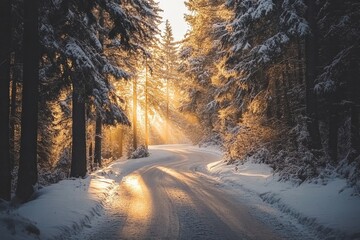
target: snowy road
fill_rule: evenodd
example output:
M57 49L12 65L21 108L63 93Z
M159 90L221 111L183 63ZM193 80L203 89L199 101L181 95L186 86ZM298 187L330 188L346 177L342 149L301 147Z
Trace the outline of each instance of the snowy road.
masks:
M217 181L203 173L207 163L217 161L220 157L215 154L200 152L185 146L164 146L152 149L153 155L166 156L161 159L154 158L150 161L135 160L133 165L127 167L116 193L106 205L103 215L98 218L78 235L71 239L210 239L283 239L283 229L274 230L275 225L287 227L280 223L268 223L254 214L247 204L240 202L234 193L221 187Z

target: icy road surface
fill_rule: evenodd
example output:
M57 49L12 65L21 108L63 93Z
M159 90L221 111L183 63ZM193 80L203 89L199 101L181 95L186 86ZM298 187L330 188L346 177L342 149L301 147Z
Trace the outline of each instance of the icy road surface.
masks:
M103 214L94 220L90 226L71 239L89 239L93 240L104 239L202 239L299 239L312 239L288 219L282 219L271 213L271 209L263 212L255 211L252 203L247 203L245 198L239 197L239 193L234 193L206 174L206 165L211 162L218 161L221 157L213 153L200 152L185 145L173 146L165 146L153 147L151 160L130 160L134 163L124 168L123 176L116 193L106 205ZM260 208L268 209L268 205ZM163 156L157 159L156 156ZM255 204L264 204L260 202Z

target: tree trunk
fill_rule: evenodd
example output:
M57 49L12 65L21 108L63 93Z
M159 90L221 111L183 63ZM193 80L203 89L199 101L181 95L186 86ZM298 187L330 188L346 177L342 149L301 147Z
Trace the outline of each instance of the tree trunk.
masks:
M267 121L272 119L274 114L273 113L273 108L274 106L273 101L273 97L272 96L268 97L267 97L266 114ZM266 91L269 93L273 92L271 91L272 85L270 83L270 78L267 76L265 76L265 78L267 89Z
M123 155L123 141L124 143L123 139L124 135L124 131L122 126L120 126L119 133L119 157L122 157Z
M11 59L11 74L10 72L11 80L11 97L10 102L11 100L10 109L10 159L11 169L13 169L19 159L19 152L18 150L20 138L18 133L20 130L20 120L19 122L21 112L18 110L21 103L21 95L22 87L21 83L23 78L23 53L20 51L16 51L14 55Z
M291 81L289 75L290 74L285 74L283 71L282 78L282 86L284 102L284 114L286 118L286 121L289 126L292 126L292 119L291 108L290 106L288 94L289 90L289 82Z
M10 160L9 137L9 98L10 76L10 60L11 38L11 0L2 0L0 3L0 31L1 35L0 40L0 117L0 173L0 198L6 200L10 200L11 196L11 167Z
M355 154L353 155L358 155L360 152L360 143L359 128L360 130L359 123L359 115L358 106L352 106L351 111L351 147Z
M93 165L93 145L91 140L90 142L89 151L88 155L89 153L89 161L91 169L92 172L94 170Z
M98 110L96 114L95 133L95 138L94 157L94 161L95 165L101 167L102 165L102 119L100 114ZM104 14L102 9L100 12L99 26L104 27ZM99 34L99 40L104 50L104 35L100 33ZM103 55L103 50L102 53Z
M10 160L11 168L13 168L15 164L16 158L16 152L15 148L16 144L16 122L17 108L18 88L17 84L22 78L22 66L18 66L20 65L19 58L20 53L16 51L13 61L12 71L11 78L12 76L11 91L11 95L10 116Z
M165 125L166 123L165 130L165 143L168 144L169 144L169 97L170 99L169 94L169 81L170 80L166 79L166 118Z
M275 81L275 92L276 108L276 117L279 121L280 120L282 116L281 105L281 99L280 86L278 78L276 78Z
M359 134L360 126L359 118L360 100L360 95L359 97L360 90L359 67L357 63L356 65L356 60L353 60L350 67L349 77L350 87L350 92L351 96L350 96L352 104L351 109L351 146L353 153L353 158L349 160L351 161L355 158L360 154L360 132Z
M84 97L79 93L83 93L83 85L75 78L73 78L73 94L72 99L73 103L72 118L72 152L71 171L70 176L78 178L79 177L85 177L87 172L86 149L86 125L85 112L86 110Z
M338 136L339 122L338 107L336 101L334 101L330 104L329 119L329 138L328 142L329 148L329 154L331 159L333 163L337 163L338 161Z
M37 181L37 135L38 123L39 75L40 47L38 29L38 14L40 2L39 0L32 1L24 1L24 62L23 67L24 71L22 98L21 134L19 167L18 180L16 194L17 198L22 202L29 200L34 191L33 187Z
M149 141L149 137L148 120L148 71L147 62L146 60L145 73L145 145L146 149L148 149Z
M133 150L136 150L137 148L137 81L135 77L133 85Z
M96 119L95 142L94 161L95 164L101 167L102 165L102 158L101 160L102 154L102 121L101 117L99 113L97 113Z
M303 54L301 40L298 40L298 45L297 43L298 51L298 65L297 63L298 71L298 82L299 84L303 84L304 80L304 76L303 61Z
M305 46L305 58L306 70L305 74L306 90L306 105L307 127L309 133L310 139L309 145L310 149L319 150L322 148L319 127L317 100L316 96L314 92L314 83L317 75L318 59L318 36L316 19L317 13L316 8L315 1L311 0L307 0L307 20L309 23L312 32L306 37Z

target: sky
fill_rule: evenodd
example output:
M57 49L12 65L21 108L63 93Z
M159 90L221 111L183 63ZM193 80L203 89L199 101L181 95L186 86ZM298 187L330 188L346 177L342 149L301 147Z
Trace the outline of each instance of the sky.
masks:
M165 22L167 18L170 22L171 26L173 30L174 37L176 41L182 40L188 28L187 24L184 19L184 14L185 14L187 10L186 8L183 0L159 0L159 7L165 12L161 12L161 16L163 17L163 22ZM165 29L164 28L164 23L160 26L161 30Z

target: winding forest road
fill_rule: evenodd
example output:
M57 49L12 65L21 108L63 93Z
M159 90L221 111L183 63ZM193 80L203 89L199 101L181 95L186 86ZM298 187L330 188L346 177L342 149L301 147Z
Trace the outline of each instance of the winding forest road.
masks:
M220 156L210 153L200 152L190 148L169 145L158 147L151 150L160 156L166 156L159 160L147 162L129 170L123 178L114 197L106 204L104 214L79 236L72 238L75 239L172 239L278 239L283 239L276 230L251 213L249 207L235 198L232 192L221 187L217 181L198 170L208 163L219 160Z

